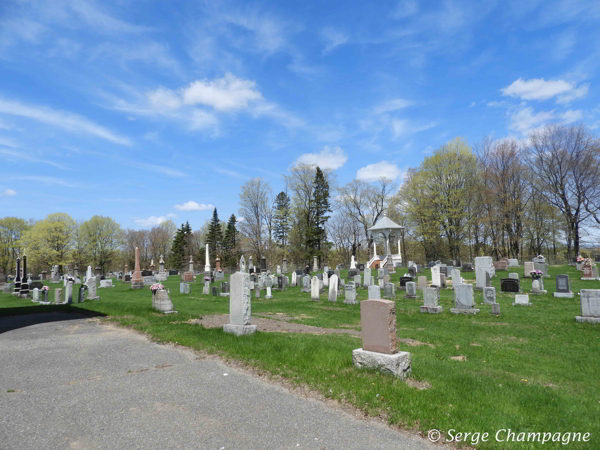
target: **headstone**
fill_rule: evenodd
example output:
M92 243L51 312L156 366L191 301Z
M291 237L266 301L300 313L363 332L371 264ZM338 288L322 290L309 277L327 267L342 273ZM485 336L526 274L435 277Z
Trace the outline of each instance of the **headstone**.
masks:
M519 293L520 291L520 282L518 279L508 278L502 278L500 281L501 286L500 289L501 292L515 293Z
M359 287L361 284L361 278L360 274L358 274L353 277L353 281L355 285L355 287Z
M573 293L571 290L571 286L569 276L561 274L562 275L556 275L555 279L556 281L556 290L554 293L554 297L563 298L573 298Z
M475 271L477 272L478 268L481 268L487 271L490 275L490 277L494 277L495 275L495 269L493 264L493 260L491 257L487 256L482 256L484 257L476 257L475 260Z
M483 290L483 294L484 304L492 304L496 303L496 291L495 287L484 287Z
M226 332L238 336L256 333L257 326L251 324L251 295L249 287L249 273L238 272L230 276L231 289L230 302L230 323L225 325L223 329Z
M406 299L416 299L417 297L417 290L416 283L411 281L406 283L406 293L404 297Z
M97 284L96 279L97 278L93 277L87 282L88 292L87 296L86 298L90 300L99 300L100 297L97 294Z
M380 287L375 285L370 285L368 288L368 299L370 300L375 299L379 299L381 298L380 293Z
M329 302L337 302L338 288L338 277L335 273L331 278L329 285L329 289L328 298Z
M85 297L87 289L87 286L85 285L81 285L79 289L79 294L78 303L82 303L85 301Z
M506 271L508 267L508 260L502 260L498 261L495 261L493 262L495 270L502 271Z
M56 289L55 290L55 304L59 304L62 303L62 298L61 300L62 293L62 289L58 288Z
M580 294L581 315L576 317L576 321L580 323L585 323L600 324L600 289L580 289Z
M466 263L462 265L462 271L465 272L472 272L474 271L473 266L471 263Z
M491 314L494 315L499 316L500 314L500 304L496 303L495 303L491 305L492 307L492 309Z
M140 251L137 246L135 249L135 269L131 279L131 289L142 289L144 286L144 280L143 280L140 268Z
M190 284L188 283L182 282L184 283L180 283L180 294L190 294Z
M323 276L323 280L324 286L328 287L329 285L329 277L327 273L324 273Z
M151 285L156 283L156 277L152 276L146 276L142 278L143 284L143 286L151 286Z
M351 282L344 286L344 303L347 304L355 304L357 303L356 298L356 286Z
M267 286L266 291L265 299L271 299L272 297L272 288L271 286Z
M529 296L526 294L515 295L515 301L513 304L513 306L518 305L524 305L529 306L532 304L530 303L529 302Z
M402 276L400 279L400 284L399 286L400 290L405 290L406 288L406 284L413 281L413 278L408 276Z
M100 288L106 288L113 287L112 280L113 279L106 279L100 281Z
M216 296L215 297L219 295L218 290L219 289L215 286L213 286L212 289L212 296Z
M473 292L473 286L470 284L458 284L454 289L454 294L455 308L451 308L451 313L456 314L476 314L480 312L480 310L475 308Z
M524 277L528 277L532 276L530 274L534 269L534 263L532 262L524 262Z
M32 291L32 301L35 302L39 302L40 300L40 291L38 288L34 288Z
M417 284L418 289L424 289L428 287L428 280L426 276L419 276L418 279L418 286Z
M228 282L222 282L221 285L221 291L219 295L222 297L228 297L230 294L230 283Z
M490 274L486 270L482 268L478 268L476 271L476 285L475 289L480 290L481 290L485 287L487 287L491 286Z
M540 295L546 294L547 292L548 291L544 290L543 283L543 278L537 278L539 279L534 279L532 282L532 287L531 294Z
M394 284L390 283L386 283L385 285L384 283L384 298L390 299L394 299L396 295L395 294L395 288Z
M459 269L455 269L453 268L451 272L452 285L455 286L456 284L460 284L462 282L461 280L460 271Z
M224 272L221 270L215 270L214 275L216 281L221 281L225 279Z
M368 286L371 285L371 269L370 269L366 267L364 269L364 286Z
M303 277L303 285L301 291L302 292L310 292L311 290L310 285L311 281L311 277L307 275Z
M312 271L315 272L319 270L318 265L318 260L317 256L314 256L313 259L313 267Z
M519 280L520 278L519 279L519 274L517 273L509 273L508 276L508 278Z
M441 287L441 279L440 274L441 276L440 266L436 265L431 268L432 280L432 285L434 286Z
M153 292L152 301L152 308L166 314L176 313L178 312L174 310L174 306L170 298L167 290L163 289L159 289Z
M320 284L319 286L320 280L315 276L313 276L311 280L311 286L310 290L311 294L311 300L314 301L320 301Z
M411 354L407 352L396 352L396 302L384 300L366 300L361 303L361 323L363 343L363 348L353 350L353 363L355 367L376 369L389 374L402 378L406 377L412 371Z
M291 285L293 287L295 287L297 284L297 274L296 272L292 272Z
M443 312L443 306L438 305L439 291L434 287L427 287L423 289L424 306L423 304L420 308L420 313L430 313L435 314Z
M508 262L508 267L517 267L519 266L518 259L510 259L509 257Z

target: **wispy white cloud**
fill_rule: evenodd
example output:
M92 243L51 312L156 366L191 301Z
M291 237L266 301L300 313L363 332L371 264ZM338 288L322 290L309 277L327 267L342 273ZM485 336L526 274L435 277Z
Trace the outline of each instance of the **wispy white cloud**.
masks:
M48 176L19 175L0 175L0 179L8 180L12 180L29 181L36 183L40 183L46 185L57 185L72 188L78 188L82 186L79 184L70 182L60 178Z
M177 215L171 213L163 216L151 216L147 218L142 218L134 219L134 222L142 227L157 226L164 222L177 217Z
M561 114L561 118L564 123L568 124L582 120L583 116L583 111L581 110L569 110Z
M198 104L211 107L218 111L234 111L247 108L250 103L264 99L262 95L256 88L256 83L253 81L241 79L230 73L226 73L224 77L211 80L199 80L192 83L182 90L183 103L190 105L196 105Z
M14 161L29 161L27 162L46 164L61 169L65 169L65 166L56 162L36 157L27 153L14 150L0 148L0 155L7 157ZM0 145L2 145L1 138L0 140Z
M29 105L15 101L11 101L0 98L0 113L16 116L24 117L75 133L82 133L87 134L107 140L120 145L129 146L133 145L129 138L120 136L106 128L95 123L82 116L73 113L52 109L48 107L36 105Z
M306 153L299 156L293 165L302 164L306 164L319 166L322 169L328 169L335 170L340 168L347 162L348 158L342 148L338 146L331 148L329 146L325 146L319 153Z
M211 210L215 207L211 204L201 204L194 201L189 201L187 202L182 204L178 204L174 205L174 209L180 210L183 211L198 211Z
M238 172L226 169L214 169L217 173L221 173L221 174L236 178L244 179L249 178L243 175Z
M347 43L349 40L349 36L345 33L332 27L326 27L321 30L320 34L325 46L323 50L323 54L326 54L332 51L336 48Z
M374 108L374 114L382 114L391 112L411 106L413 106L415 103L409 100L404 99L400 98L395 98L397 99L390 100L383 103Z
M555 118L554 111L550 111L534 113L533 107L525 107L511 114L510 119L509 129L521 132L521 133L526 134L530 132L534 128L540 126L549 121Z
M398 119L396 120L392 120L391 124L393 136L395 138L406 136L427 130L436 126L438 123L432 122L426 124L418 125L414 124L407 120L403 119Z
M358 170L356 174L357 179L369 182L376 181L382 178L384 178L395 181L404 177L405 171L400 169L397 165L384 160L373 164L368 165Z
M519 98L523 100L537 100L542 101L557 97L557 103L565 103L587 96L589 85L585 84L578 87L574 84L563 80L546 80L541 78L525 80L520 77L507 87L501 90L504 95Z
M14 196L18 193L15 190L11 189L5 189L2 191L0 191L0 197L9 197Z

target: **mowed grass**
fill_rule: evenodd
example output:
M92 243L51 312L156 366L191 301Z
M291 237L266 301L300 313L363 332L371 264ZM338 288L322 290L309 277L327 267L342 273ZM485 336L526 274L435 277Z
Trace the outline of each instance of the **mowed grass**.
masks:
M579 289L600 289L600 281L580 281L581 273L569 266L552 266L544 284L549 293L542 296L530 295L531 306L512 306L514 295L500 293L500 278L508 277L508 272L498 272L493 281L501 308L500 317L490 315L491 307L483 304L482 292L474 291L480 314L474 316L452 315L449 311L453 305L451 288L441 292L441 303L445 311L440 315L420 314L421 299L404 299L404 292L397 291L397 333L399 339L412 339L425 345L398 342L398 350L412 352L412 384L372 371L355 369L352 364L352 350L361 346L361 339L346 335L320 335L258 332L253 336L235 337L221 331L183 322L207 315L228 313L229 298L202 296L202 281L193 283L191 295L179 295L179 277L171 277L166 283L178 315L164 315L152 310L150 290L131 290L129 285L116 282L116 288L98 289L101 300L66 306L37 306L29 300L20 300L5 294L0 295L0 316L54 310L78 311L104 314L108 319L147 333L158 341L175 343L241 361L259 370L283 377L293 383L306 385L328 397L351 403L371 416L381 415L391 424L425 433L429 430L490 433L489 442L479 442L477 449L517 449L542 448L540 443L498 442L493 438L497 430L509 429L514 432L591 433L591 441L570 443L568 449L600 448L600 326L575 323L575 316L580 314ZM295 322L327 328L360 328L360 305L344 305L342 296L334 305L323 294L320 302L310 302L310 295L295 287L273 292L274 299L252 299L252 314L281 313L295 318ZM554 298L554 274L570 274L574 299ZM520 274L522 291L530 292L532 280L524 278L522 267L510 269ZM358 300L367 299L367 291L361 287L358 292ZM565 447L558 443L546 443L543 448ZM473 280L475 273L462 273L462 277ZM397 282L402 273L396 273L391 280ZM418 385L428 387L422 390L411 386ZM461 356L463 361L450 358Z

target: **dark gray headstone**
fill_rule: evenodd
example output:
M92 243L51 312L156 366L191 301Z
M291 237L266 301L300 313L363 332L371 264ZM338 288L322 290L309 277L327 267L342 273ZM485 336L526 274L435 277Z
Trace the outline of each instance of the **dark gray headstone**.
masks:
M505 278L500 280L501 284L501 292L519 293L520 291L520 281L516 279L510 278Z
M560 274L561 275L556 275L556 292L563 293L569 293L571 292L570 287L570 282L569 277L568 275Z

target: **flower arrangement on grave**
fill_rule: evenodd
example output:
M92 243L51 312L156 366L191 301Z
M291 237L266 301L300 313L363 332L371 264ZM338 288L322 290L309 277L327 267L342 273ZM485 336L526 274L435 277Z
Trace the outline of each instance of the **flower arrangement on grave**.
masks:
M532 278L533 279L538 279L542 277L543 273L541 270L537 269L536 270L530 271L530 275Z
M578 255L576 259L576 262L579 263L583 262L586 259L584 258L580 255Z
M204 278L205 283L208 282L210 282L211 278L212 277L206 276Z
M592 267L596 267L596 265L592 258L585 258L583 262L584 267L585 266Z
M151 285L150 290L152 291L153 295L155 294L157 290L165 289L163 288L165 287L161 284L159 283L155 283Z
M49 290L49 286L43 286L42 289L43 291L47 291Z

